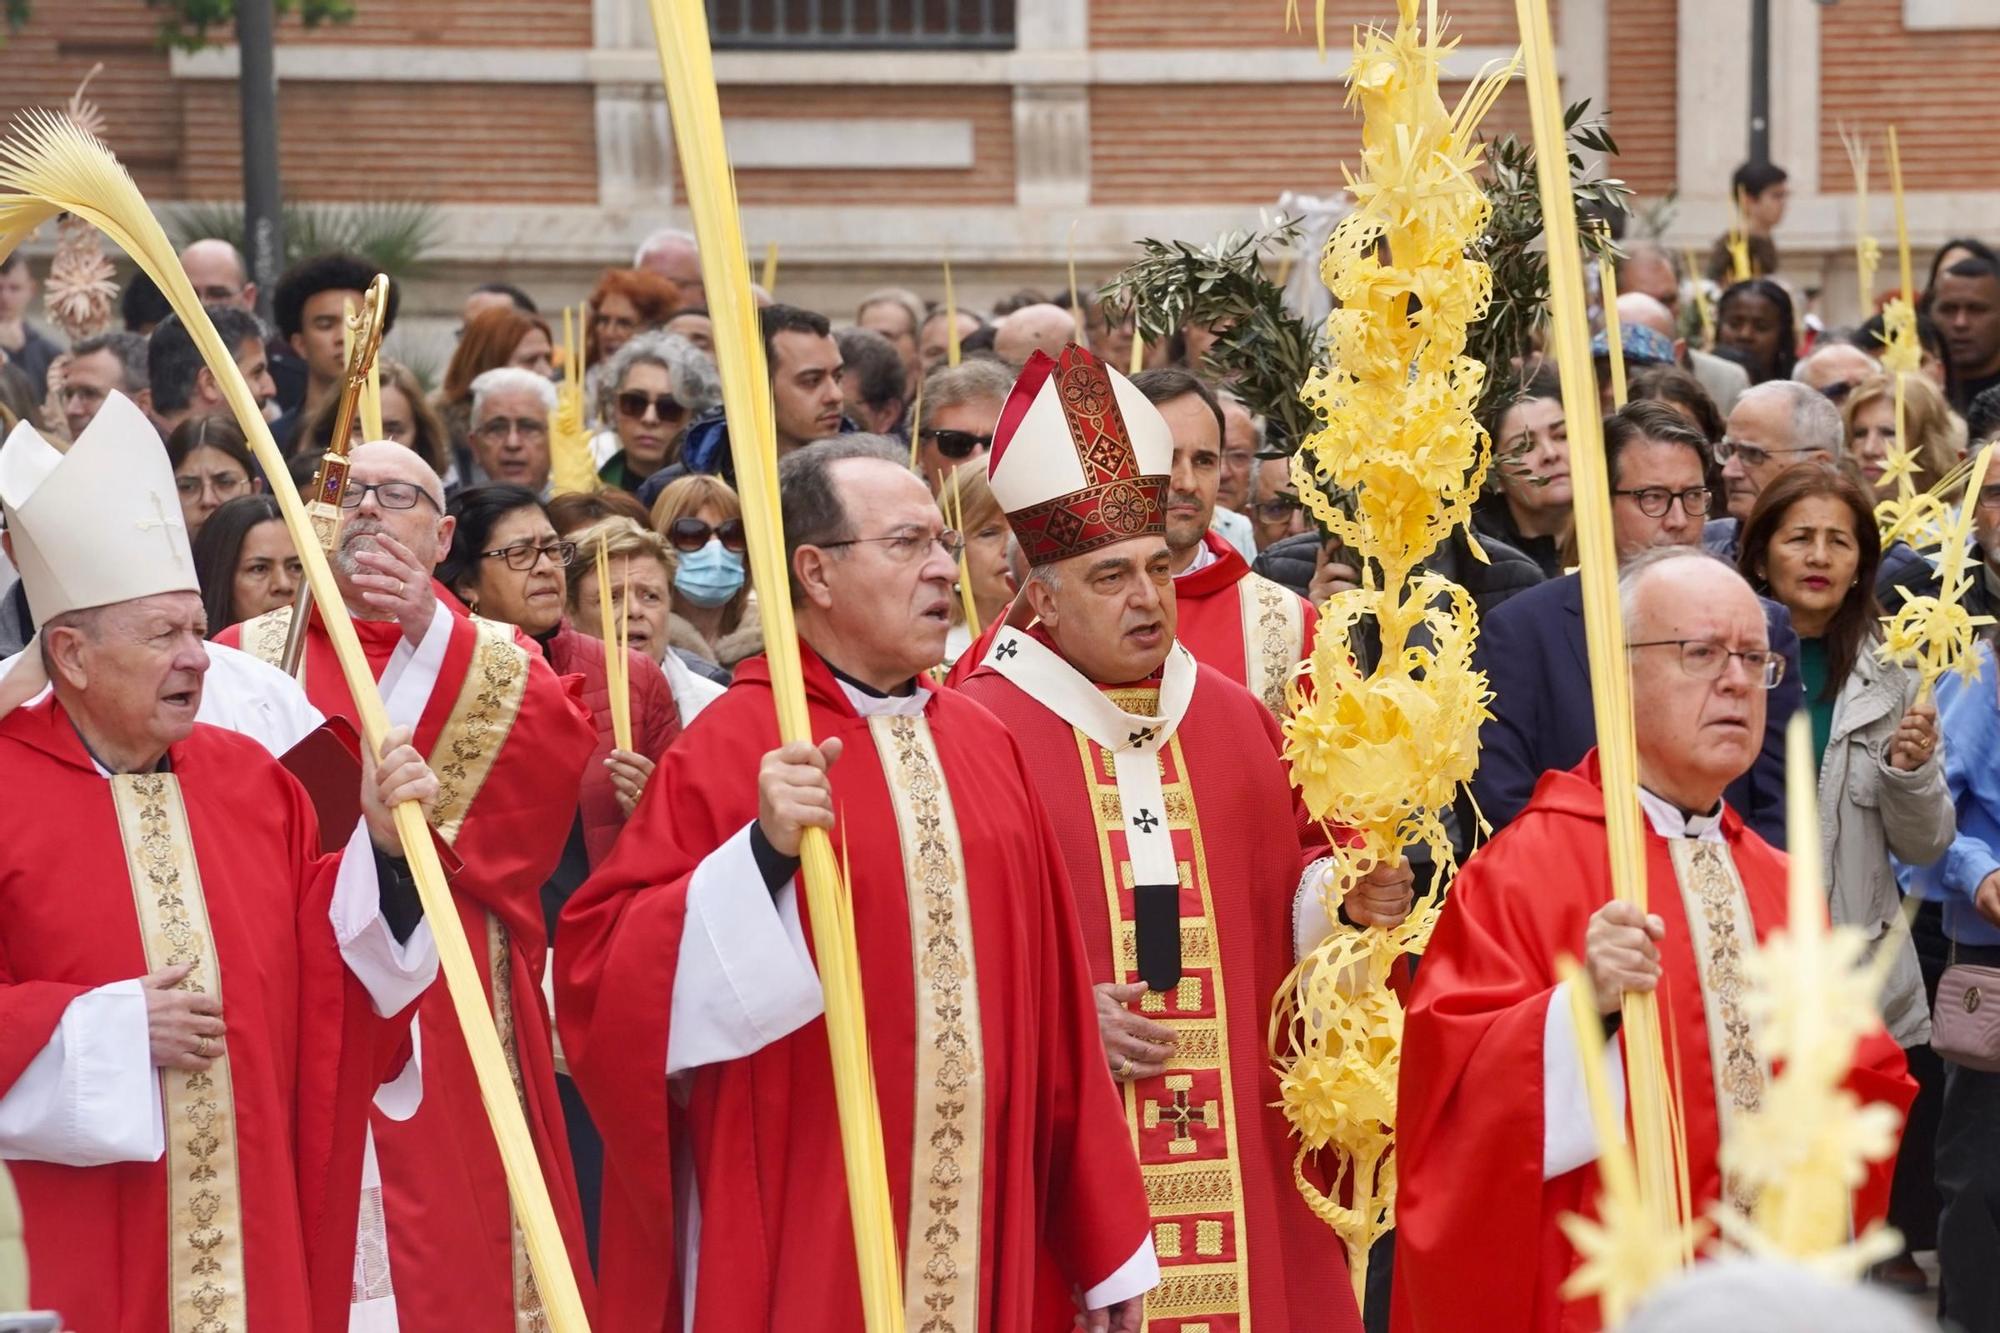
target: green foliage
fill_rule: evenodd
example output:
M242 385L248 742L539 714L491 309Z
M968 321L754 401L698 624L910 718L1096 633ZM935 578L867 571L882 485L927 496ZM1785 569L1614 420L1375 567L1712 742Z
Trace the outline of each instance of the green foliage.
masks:
M315 254L343 251L359 255L396 281L422 276L438 243L440 223L436 206L421 201L379 201L348 205L316 204L286 204L282 210L286 265ZM204 237L240 238L244 232L243 206L236 201L177 205L164 220L178 247Z
M1511 135L1489 145L1486 191L1492 204L1491 221L1472 257L1484 260L1492 270L1493 299L1487 317L1469 329L1466 353L1487 365L1487 378L1478 411L1484 416L1496 401L1511 399L1521 381L1519 366L1532 360L1533 339L1548 319L1549 274L1534 147ZM1601 117L1586 117L1588 101L1572 105L1565 111L1565 130L1573 146L1568 156L1572 195L1579 218L1626 207L1631 194L1621 181L1587 172L1578 149L1615 157L1618 150ZM1587 259L1615 255L1615 247L1601 234L1586 226L1581 237Z
M146 0L147 7L162 12L159 34L163 45L188 51L196 51L211 43L211 29L233 25L236 13L236 0ZM355 16L354 0L273 0L279 19L297 12L306 28L316 27L326 22L345 23ZM10 32L22 29L32 17L33 0L0 0L0 14Z
M1213 377L1226 380L1252 412L1266 416L1268 447L1289 452L1318 424L1298 393L1323 350L1317 332L1285 307L1282 287L1264 273L1263 258L1268 251L1293 248L1299 235L1296 221L1284 221L1264 232L1231 231L1206 248L1180 241L1140 240L1142 257L1107 284L1100 294L1110 317L1118 320L1136 309L1138 330L1150 343L1169 338L1187 323L1222 329L1202 368Z

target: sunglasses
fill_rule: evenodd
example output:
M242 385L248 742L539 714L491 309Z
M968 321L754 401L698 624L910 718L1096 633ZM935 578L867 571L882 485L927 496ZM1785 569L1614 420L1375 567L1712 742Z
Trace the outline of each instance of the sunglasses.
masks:
M675 520L670 524L665 535L676 550L689 554L705 547L712 538L719 539L726 550L741 554L747 549L744 525L740 519L728 519L713 527L698 518L684 517Z
M665 424L673 425L685 421L689 410L670 394L649 395L640 391L624 391L616 396L616 406L621 414L635 420L643 419L650 407L658 420Z
M932 429L926 428L919 431L920 438L932 442L940 454L949 459L964 460L972 456L975 450L990 450L993 437L989 434L984 435L953 429Z

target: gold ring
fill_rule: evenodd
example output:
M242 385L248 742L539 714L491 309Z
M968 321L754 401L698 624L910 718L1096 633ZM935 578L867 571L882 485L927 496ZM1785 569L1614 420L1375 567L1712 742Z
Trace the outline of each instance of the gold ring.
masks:
M1122 1079L1127 1076L1131 1068L1131 1063L1128 1057L1120 1055L1118 1065L1113 1071L1115 1076Z
M199 1034L196 1039L195 1055L199 1058L208 1059L210 1047L210 1038L205 1034Z

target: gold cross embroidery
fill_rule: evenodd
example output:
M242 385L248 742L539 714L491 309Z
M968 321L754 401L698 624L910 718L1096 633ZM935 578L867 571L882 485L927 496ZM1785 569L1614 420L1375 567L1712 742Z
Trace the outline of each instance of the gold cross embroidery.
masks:
M1176 1155L1193 1154L1198 1148L1194 1132L1197 1127L1213 1131L1220 1126L1220 1105L1213 1099L1197 1104L1190 1099L1194 1079L1188 1074L1171 1074L1163 1080L1172 1098L1164 1104L1152 1098L1145 1101L1143 1111L1146 1128L1156 1128L1164 1121L1172 1126L1173 1136L1168 1146L1169 1153Z

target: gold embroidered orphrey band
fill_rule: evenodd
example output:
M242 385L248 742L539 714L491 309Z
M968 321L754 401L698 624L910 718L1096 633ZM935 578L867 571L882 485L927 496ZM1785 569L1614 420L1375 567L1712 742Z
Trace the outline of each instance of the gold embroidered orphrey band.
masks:
M981 1013L963 851L949 792L927 723L916 717L870 718L870 729L887 778L904 858L916 986L911 1194L904 1281L907 1327L914 1333L977 1333L980 1307L978 1238L981 1226L986 1107Z
M1692 839L1667 839L1690 930L1690 942L1699 977L1714 1080L1720 1142L1728 1143L1738 1116L1759 1109L1769 1072L1745 1003L1747 998L1746 953L1755 946L1756 936L1741 880L1725 845ZM1754 1192L1732 1176L1725 1176L1721 1187L1724 1199L1749 1216L1757 1200Z
M160 1069L168 1192L168 1290L173 1333L247 1333L242 1216L234 1107L228 1054L224 1048L205 1071ZM186 814L176 778L170 774L114 775L110 783L149 971L186 964L193 966L176 988L220 997L220 973Z
M1257 695L1274 715L1285 716L1285 691L1293 665L1304 654L1304 619L1301 601L1282 585L1253 574L1238 582L1247 688Z
M1214 1323L1246 1333L1252 1330L1242 1180L1228 1035L1228 1007L1215 930L1215 907L1198 815L1178 735L1160 751L1163 815L1171 835L1181 890L1182 981L1170 992L1147 991L1139 1004L1144 1017L1173 1029L1177 1042L1163 1074L1120 1085L1144 1180L1162 1282L1145 1298L1148 1328L1191 1330ZM1122 807L1111 753L1074 728L1097 831L1116 979L1136 981L1137 955L1127 813ZM1113 690L1109 700L1128 713L1150 715L1158 706L1157 690Z

